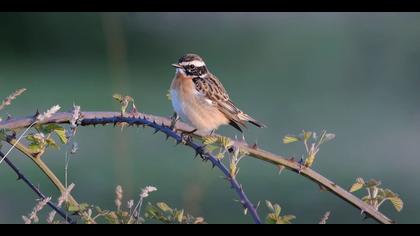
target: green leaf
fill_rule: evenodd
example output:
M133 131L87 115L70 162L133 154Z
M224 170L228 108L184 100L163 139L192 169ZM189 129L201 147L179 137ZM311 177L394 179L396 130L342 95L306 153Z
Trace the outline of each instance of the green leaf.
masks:
M65 130L64 128L60 129L55 129L54 131L59 138L60 140L63 144L67 144L68 141Z
M6 130L4 129L0 129L0 140L6 140Z
M370 180L367 182L366 182L365 186L366 188L370 188L375 187L381 185L381 181L375 180L376 179L372 179Z
M107 223L114 224L118 224L119 222L117 214L114 212L113 211L109 212L109 213L105 215L105 219L109 222Z
M281 212L281 208L278 204L274 204L274 213L278 216L279 216Z
M217 149L219 147L215 145L206 145L205 147L208 152L211 152Z
M79 207L80 211L84 211L88 209L90 205L87 203L83 203L79 204Z
M371 200L370 196L364 196L361 200L367 203Z
M299 138L295 136L291 136L287 135L288 136L284 136L283 141L284 144L287 144L299 141L301 140Z
M56 124L45 124L47 125L42 125L38 127L37 128L39 132L46 134L48 134L54 131L55 130L64 130L64 128Z
M178 222L181 223L183 222L184 210L179 210L181 211L177 211L175 217Z
M79 206L73 205L69 205L67 210L70 212L79 212L80 210Z
M124 97L123 95L119 94L114 94L113 97L114 99L120 102L122 102L122 101Z
M293 215L285 215L287 216L280 217L277 222L277 224L291 224L291 220L293 220L297 218Z
M166 203L162 202L158 202L156 205L163 211L165 212L169 212L172 213L173 211L173 209L169 207Z
M55 148L59 149L59 147L53 139L50 138L46 139L46 141L47 145L51 146Z
M38 142L38 140L33 137L35 136L31 135L27 135L29 136L26 136L26 139L31 142Z
M404 204L401 198L397 197L391 197L393 198L389 198L389 199L393 205L395 209L399 212L403 209Z
M28 147L33 153L37 153L41 151L42 148L41 148L40 144L34 143L32 143L28 145Z
M268 224L276 224L278 219L278 217L273 213L271 213L267 215L266 222Z

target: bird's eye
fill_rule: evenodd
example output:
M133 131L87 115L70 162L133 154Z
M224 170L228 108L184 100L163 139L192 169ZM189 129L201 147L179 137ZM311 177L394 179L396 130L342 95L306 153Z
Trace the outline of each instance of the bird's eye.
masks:
M194 65L190 65L190 68L193 69L196 67Z

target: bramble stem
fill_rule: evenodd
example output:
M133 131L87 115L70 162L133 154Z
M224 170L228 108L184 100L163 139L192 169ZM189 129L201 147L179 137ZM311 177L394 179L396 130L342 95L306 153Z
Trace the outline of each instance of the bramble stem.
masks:
M273 164L277 167L282 166L305 177L311 181L323 187L350 204L359 209L378 222L385 224L390 224L394 222L371 206L349 192L332 181L326 178L312 169L307 167L303 168L300 164L283 156L274 154L270 152L261 149L242 141L234 141L235 146L245 152L249 153L249 156ZM103 119L112 118L116 121L124 122L124 120L129 121L130 124L143 124L144 120L158 124L162 124L164 126L170 127L171 123L171 119L166 117L156 116L142 113L138 113L131 117L121 117L121 113L117 112L81 112L81 118L82 126L84 121L90 119L96 119L97 124L105 124ZM33 117L29 116L22 118L14 118L0 122L0 129L7 129L24 128L29 126L33 120ZM44 123L68 124L72 117L72 112L60 112L41 122ZM194 128L185 123L178 121L175 126L175 130L188 132ZM208 134L196 132L192 136L200 139Z
M3 159L4 157L4 162L17 174L18 178L18 180L22 180L28 185L30 189L34 191L41 199L42 200L46 199L46 196L37 188L35 186L13 163L8 157L0 151L0 155ZM50 201L46 204L48 205L62 217L66 220L66 222L70 224L75 224L76 222L71 218L67 216L69 215L53 203Z
M41 156L40 154L36 155L32 155L34 154L24 145L20 143L15 139L8 136L7 141L10 145L16 146L14 147L34 162L39 169L44 173L53 184L60 192L61 194L65 193L66 189L59 179L54 173L46 164L46 163L42 161ZM80 205L79 204L74 198L71 194L68 194L68 198L67 200L69 204L77 207ZM82 212L81 212L80 216L89 223L91 223L95 224L96 222L89 217L86 213Z

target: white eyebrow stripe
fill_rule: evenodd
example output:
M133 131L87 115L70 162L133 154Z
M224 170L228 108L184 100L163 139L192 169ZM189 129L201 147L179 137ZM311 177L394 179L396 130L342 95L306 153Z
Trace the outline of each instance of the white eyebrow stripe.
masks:
M193 65L196 67L200 67L205 66L205 63L203 61L195 60L194 61L186 62L182 62L181 65L184 66L192 64Z

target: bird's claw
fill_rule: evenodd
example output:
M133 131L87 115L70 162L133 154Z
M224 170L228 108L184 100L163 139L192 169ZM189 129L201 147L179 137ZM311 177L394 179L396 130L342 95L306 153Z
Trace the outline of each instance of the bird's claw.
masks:
M184 144L189 143L193 141L193 137L190 135L196 131L197 130L192 130L194 131L186 132L181 132L181 135L182 141Z
M176 124L179 119L179 117L177 113L175 112L171 118L171 123L170 128L171 130L175 130L175 128Z

